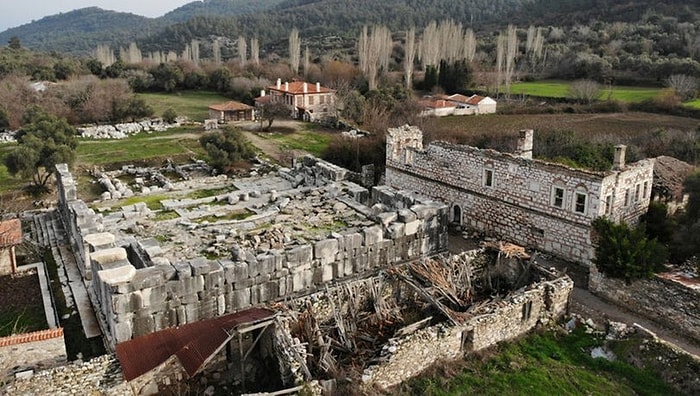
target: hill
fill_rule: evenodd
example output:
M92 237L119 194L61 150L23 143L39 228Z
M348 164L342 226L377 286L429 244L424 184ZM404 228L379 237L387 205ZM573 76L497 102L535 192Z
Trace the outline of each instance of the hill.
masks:
M356 37L362 25L384 24L393 31L405 30L410 26L423 27L430 21L450 18L478 31L493 31L511 23L522 26L533 24L540 26L568 26L598 22L644 22L660 23L667 19L693 23L700 20L700 4L671 0L661 3L654 0L492 0L330 0L261 0L253 2L242 0L206 0L192 2L154 19L92 7L52 16L0 33L0 43L7 42L11 36L18 36L24 46L37 50L62 52L74 54L87 54L99 44L110 44L113 48L137 41L140 48L148 51L165 50L181 50L193 39L207 39L217 36L233 39L242 34L247 37L258 36L263 47L275 50L279 47L286 47L285 41L291 29L296 26L304 39L333 36L347 39Z

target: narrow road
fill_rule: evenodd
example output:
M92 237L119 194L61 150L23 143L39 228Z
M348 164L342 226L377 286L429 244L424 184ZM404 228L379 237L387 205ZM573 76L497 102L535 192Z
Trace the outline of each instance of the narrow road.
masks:
M591 318L598 324L604 323L608 320L626 323L629 325L636 323L656 334L660 339L674 344L688 352L700 357L700 345L670 329L662 326L657 323L616 305L611 304L594 295L590 292L579 287L575 287L572 294L571 305L571 311L580 315L585 318Z

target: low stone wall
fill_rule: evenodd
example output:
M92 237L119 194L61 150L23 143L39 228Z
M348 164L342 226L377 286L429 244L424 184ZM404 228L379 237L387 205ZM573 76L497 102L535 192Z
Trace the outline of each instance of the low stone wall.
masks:
M179 122L171 124L166 123L161 119L153 119L139 122L125 123L110 125L103 125L83 127L77 128L77 132L84 138L103 139L122 139L134 134L142 132L161 132L174 127L180 126Z
M471 318L460 326L451 326L440 324L417 331L411 335L393 342L387 349L390 353L385 363L369 367L362 376L366 385L387 388L398 384L418 374L439 360L447 360L460 358L465 354L480 350L522 335L539 325L549 323L558 319L567 313L569 295L573 289L573 281L565 275L564 277L538 283L522 293L516 293L504 300L485 305Z
M628 284L621 280L609 278L600 273L595 266L591 266L589 278L589 289L595 294L607 300L636 312L671 328L679 330L696 341L700 341L700 291L686 286L678 282L663 278L658 275L650 279L638 280Z
M22 371L40 369L54 367L64 364L67 360L67 355L62 328L56 328L0 338L0 382L7 379L14 374Z

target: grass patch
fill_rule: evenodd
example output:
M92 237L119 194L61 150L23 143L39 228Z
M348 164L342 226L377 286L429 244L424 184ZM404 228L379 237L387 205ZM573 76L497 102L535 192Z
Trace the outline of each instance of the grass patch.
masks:
M700 109L700 99L697 99L684 103L685 106L690 108L699 109Z
M260 137L273 140L277 142L281 150L303 150L315 156L320 157L323 152L329 144L332 139L332 135L328 133L318 131L314 128L310 128L292 133L257 133Z
M170 107L176 112L178 116L185 116L194 121L202 121L209 118L208 113L208 106L219 103L231 100L215 92L205 91L183 91L175 93L140 93L136 96L143 99L153 108L155 115L160 116Z
M176 211L170 210L159 210L155 215L154 220L157 221L164 221L176 219L180 217L177 213Z
M161 202L163 200L168 199L168 197L164 195L148 195L144 196L134 196L124 200L119 203L120 206L126 206L144 202L148 208L152 210L162 210L163 206Z
M568 90L571 82L558 80L546 80L544 81L514 83L511 88L512 94L517 95L523 94L532 96L556 98L564 98L568 97ZM658 95L660 88L650 87L613 86L611 93L601 84L601 92L598 99L603 100L611 99L629 103L637 102L641 102L645 100L652 99Z
M78 163L89 165L101 165L119 163L130 163L147 160L152 161L159 159L163 161L168 158L175 157L189 158L194 156L203 158L205 154L198 140L201 132L198 128L182 127L155 134L142 133L130 136L124 139L112 140L105 140L81 139L77 150L78 158Z
M200 224L206 222L211 223L215 223L221 221L238 220L242 220L247 218L253 215L254 213L246 209L231 212L223 216L218 216L214 215L191 219L195 222Z
M551 332L531 335L517 342L502 344L497 348L498 354L488 358L480 358L474 355L467 357L456 370L448 364L434 369L432 374L419 377L402 386L396 394L449 395L477 394L482 395L572 395L577 394L614 395L673 395L678 394L652 373L640 370L624 362L590 358L589 350L593 347L603 342L584 332L582 328L571 334L555 334Z
M211 197L221 195L236 190L235 186L228 186L230 187L225 187L213 189L205 189L192 191L191 193L187 194L186 198L193 199L199 199Z

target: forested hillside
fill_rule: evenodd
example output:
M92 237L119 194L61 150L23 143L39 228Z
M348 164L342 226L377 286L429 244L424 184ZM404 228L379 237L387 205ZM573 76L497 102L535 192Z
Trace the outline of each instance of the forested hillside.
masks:
M160 20L171 23L184 22L196 16L229 16L251 14L267 10L282 2L281 0L257 0L253 1L245 0L205 0L203 1L197 1L186 4L171 11L165 14Z

